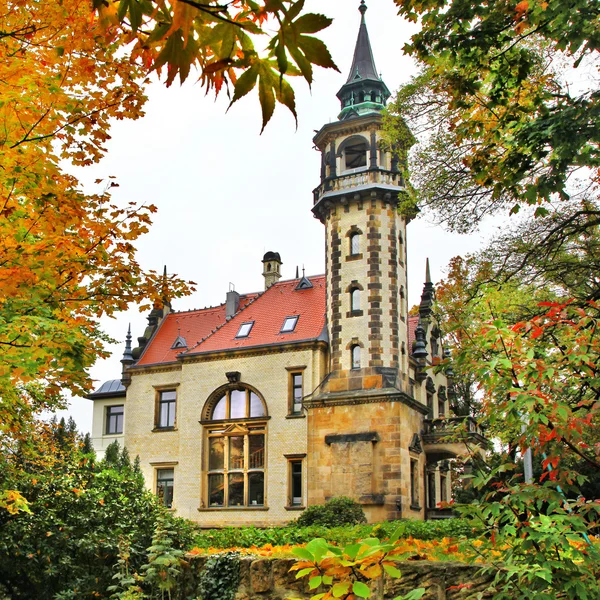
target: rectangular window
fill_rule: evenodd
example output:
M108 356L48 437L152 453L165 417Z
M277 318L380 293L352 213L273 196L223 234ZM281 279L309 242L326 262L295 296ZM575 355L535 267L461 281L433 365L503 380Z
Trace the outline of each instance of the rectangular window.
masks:
M236 433L232 435L223 435L223 430L217 430L209 433L208 442L208 507L253 507L264 506L265 496L264 474L265 462L265 436L264 431L249 430L245 433Z
M428 503L428 508L435 509L437 504L436 499L436 475L435 471L430 471L427 473Z
M175 426L176 408L176 400L177 394L175 390L167 390L163 391L159 391L157 422L157 428L171 428Z
M290 394L290 414L302 414L303 381L303 376L302 372L298 372L294 373L290 373L291 382L290 383L291 387Z
M440 496L441 502L447 502L448 498L447 489L447 477L446 473L440 473Z
M302 460L289 460L290 476L290 506L303 506L302 475Z
M242 323L235 338L239 338L248 337L254 323L253 321L251 322Z
M172 508L174 487L174 468L167 468L165 469L157 469L157 487L156 492L162 504L168 508Z
M414 459L410 459L410 490L411 506L416 507L419 505L418 485L419 485L418 468L418 461Z
M293 316L289 317L286 317L280 332L283 333L293 332L297 323L298 319L298 316Z
M432 393L428 392L426 393L427 403L427 407L429 410L428 418L432 419L433 417L434 398Z
M115 405L106 407L106 427L105 431L106 435L114 435L123 433L124 405Z
M440 417L444 417L445 415L445 402L443 399L438 397L438 416Z

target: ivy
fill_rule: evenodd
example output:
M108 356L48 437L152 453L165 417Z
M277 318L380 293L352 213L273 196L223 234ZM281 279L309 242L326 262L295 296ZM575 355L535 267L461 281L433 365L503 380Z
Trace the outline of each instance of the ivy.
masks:
M237 592L239 581L240 561L239 554L232 552L215 555L208 559L201 574L197 590L202 600L233 600Z

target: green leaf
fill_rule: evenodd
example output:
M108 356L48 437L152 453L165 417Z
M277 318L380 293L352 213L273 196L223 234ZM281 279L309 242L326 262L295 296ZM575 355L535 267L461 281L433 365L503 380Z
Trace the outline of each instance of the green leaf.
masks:
M314 589L318 588L322 583L322 576L318 575L320 576L316 576L309 579L309 589L313 590Z
M359 597L364 598L369 598L371 593L370 589L367 585L362 582L356 582L353 583L352 589L353 593Z
M338 68L333 61L329 51L324 43L320 40L311 36L305 36L303 35L298 37L298 46L302 51L306 57L311 63L327 68L331 68L339 72Z
M391 565L385 564L382 566L386 573L392 577L396 578L400 578L401 576L401 571L397 568Z
M234 88L234 94L229 106L250 92L254 88L259 73L259 69L257 65L253 65L239 77Z
M332 587L331 591L334 597L338 598L348 593L350 588L351 584L350 582L338 582Z
M292 554L302 559L313 562L315 561L313 554L306 548L298 547L296 547L292 549Z
M315 33L327 27L332 23L332 19L321 14L309 13L302 16L295 21L294 28L297 32L304 33Z

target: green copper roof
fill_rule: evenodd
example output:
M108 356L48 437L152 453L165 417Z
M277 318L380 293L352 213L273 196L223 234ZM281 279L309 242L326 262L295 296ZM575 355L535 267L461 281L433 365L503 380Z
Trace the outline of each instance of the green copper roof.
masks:
M364 0L362 0L359 8L361 19L352 65L347 81L342 87L337 94L342 106L342 110L338 118L342 120L370 113L376 113L381 111L390 95L388 88L378 75L371 47L365 20L365 13L367 9Z

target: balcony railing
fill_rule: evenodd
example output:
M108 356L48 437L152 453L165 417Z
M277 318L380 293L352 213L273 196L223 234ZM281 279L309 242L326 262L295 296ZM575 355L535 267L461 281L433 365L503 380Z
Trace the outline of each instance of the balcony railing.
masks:
M454 417L431 419L425 419L422 437L425 444L432 444L450 442L462 442L467 441L476 442L482 445L487 445L488 441L483 434L481 429L477 422L473 417L468 416L466 417Z
M400 188L404 188L404 181L402 175L398 172L387 171L377 169L373 170L361 170L357 172L344 172L340 175L333 178L327 178L314 191L314 203L316 204L326 193L335 192L340 192L353 189L357 187L372 184L381 184L393 186Z

